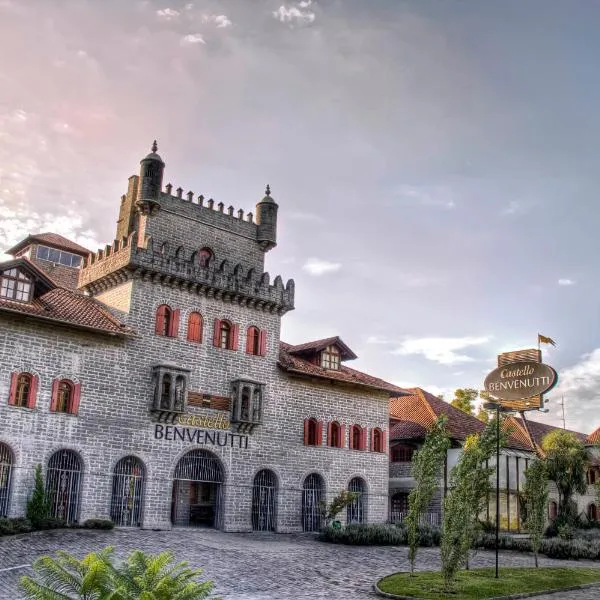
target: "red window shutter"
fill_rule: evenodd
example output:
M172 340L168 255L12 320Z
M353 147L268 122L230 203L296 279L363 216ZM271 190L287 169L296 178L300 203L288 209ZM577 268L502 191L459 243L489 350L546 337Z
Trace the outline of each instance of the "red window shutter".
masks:
M155 333L158 335L163 335L165 325L166 313L167 309L166 305L162 305L158 307L156 314L155 327Z
M71 411L70 409L71 414L76 415L78 414L78 410L80 402L81 388L81 383L76 383L73 387L73 393Z
M251 354L252 354L253 348L255 331L254 327L250 327L247 329L246 342L246 353Z
M54 379L52 383L51 397L50 410L52 412L56 411L58 399L58 393L59 389L60 381L59 379Z
M236 351L238 350L239 342L239 324L232 324L230 332L230 349Z
M192 312L189 317L188 322L187 340L200 343L202 340L202 318L200 314L195 312Z
M219 319L215 319L214 322L213 341L213 345L216 347L220 347L221 322Z
M179 324L180 316L180 311L181 310L177 309L172 311L169 330L168 335L171 337L178 337Z
M308 445L309 437L310 420L305 418L304 423L304 445Z
M321 447L322 443L323 425L323 422L318 421L316 424L316 445Z
M341 424L343 425L340 425L339 434L339 440L338 447L340 448L344 448L345 446L345 425Z
M360 450L366 450L367 444L367 428L363 428L360 433L361 433L360 444Z
M333 426L332 428L333 423L332 422L328 422L327 425L327 444L328 446L332 446L332 434Z
M381 436L381 447L382 445L381 451L386 454L388 454L387 439L387 431L382 431Z
M374 446L375 436L375 430L373 429L371 429L371 434L369 444L369 449L371 452L375 450Z
M266 356L267 350L267 331L265 330L260 330L259 335L259 355L262 356Z
M348 445L349 449L354 449L354 430L355 426L350 426L349 431L349 443Z
M36 405L38 386L39 388L39 377L36 375L32 375L31 386L29 396L28 404L28 408L33 409Z
M16 372L11 373L11 378L9 392L8 405L15 405L16 401L16 397L17 383L19 375L20 373Z

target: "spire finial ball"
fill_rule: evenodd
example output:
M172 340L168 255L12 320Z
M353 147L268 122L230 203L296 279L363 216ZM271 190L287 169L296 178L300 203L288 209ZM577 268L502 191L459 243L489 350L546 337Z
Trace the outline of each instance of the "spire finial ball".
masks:
M156 139L155 141L154 139L151 149L152 152L156 153L158 148Z
M266 186L265 192L266 196L270 196L271 190L270 191L270 186L268 183Z

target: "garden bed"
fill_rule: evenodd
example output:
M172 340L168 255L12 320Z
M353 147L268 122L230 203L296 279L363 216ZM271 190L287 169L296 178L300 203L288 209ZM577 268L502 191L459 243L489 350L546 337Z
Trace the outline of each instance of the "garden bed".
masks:
M401 598L415 598L423 600L439 600L451 598L458 600L483 600L528 593L547 593L551 591L570 589L585 585L596 583L600 584L600 569L588 568L500 568L499 579L495 579L495 570L490 568L458 572L453 593L445 593L443 589L443 580L441 572L416 572L412 577L406 572L393 574L378 581L377 586L381 592L395 595Z

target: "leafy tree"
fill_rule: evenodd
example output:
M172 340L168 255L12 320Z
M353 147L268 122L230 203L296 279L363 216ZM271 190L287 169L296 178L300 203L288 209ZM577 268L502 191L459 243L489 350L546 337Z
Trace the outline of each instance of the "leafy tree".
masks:
M35 600L201 600L209 597L214 585L212 582L198 582L194 579L202 573L202 569L190 569L185 562L172 565L173 557L170 552L163 552L157 555L146 555L138 550L134 550L123 563L115 567L113 563L112 548L108 547L101 551L88 554L81 561L60 550L55 558L44 556L34 562L35 577L25 576L21 578L21 585L27 599Z
M34 490L30 499L28 500L26 508L26 515L35 529L40 528L49 517L50 507L48 502L40 463L35 468Z
M583 444L573 433L563 430L557 429L546 435L542 441L542 448L546 455L546 465L549 479L555 483L558 491L558 518L560 522L573 523L577 516L575 504L572 499L575 493L584 494L587 489L586 473L590 460L589 453Z
M455 390L454 394L455 398L451 401L451 405L468 414L473 415L473 404L478 396L478 390L471 388L460 388Z
M411 569L411 574L413 573L419 544L419 527L421 515L425 512L439 484L441 470L443 466L447 451L450 446L450 440L445 426L447 420L445 416L441 416L434 423L429 431L421 448L415 453L412 463L412 475L416 482L416 486L409 495L409 510L406 520L408 527L409 558Z
M525 525L530 535L532 550L534 554L535 566L538 567L538 554L545 527L546 517L546 512L548 501L548 475L545 462L539 459L533 461L529 466L526 472L526 478L523 492L525 499Z
M488 411L487 411L482 407L480 407L475 417L484 423L488 423L490 419L490 416Z
M361 492L351 492L347 490L341 490L328 506L326 500L322 500L320 504L321 513L325 521L327 527L337 515L359 498Z
M466 564L477 525L479 515L484 508L490 488L490 477L494 471L493 467L485 467L486 462L494 455L496 448L496 419L487 424L482 433L468 436L459 460L451 472L449 490L444 502L443 528L440 549L444 582L446 591L452 591L458 569Z

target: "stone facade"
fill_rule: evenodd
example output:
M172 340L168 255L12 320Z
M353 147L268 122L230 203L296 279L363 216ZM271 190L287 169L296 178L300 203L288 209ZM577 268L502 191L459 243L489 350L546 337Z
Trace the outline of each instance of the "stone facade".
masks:
M392 386L353 383L353 375L340 382L323 370L316 378L288 372L279 365L281 317L294 307L294 282L272 281L264 270L264 253L275 246L277 208L268 191L257 207L257 219L202 199L192 203L192 196L162 191L162 161L154 151L142 161L141 175L130 178L128 194L122 198L116 242L86 259L79 273L79 288L120 321L130 333L122 336L80 331L58 323L0 312L0 441L12 450L7 515L22 516L33 485L33 468L40 463L48 477L49 458L62 448L75 452L83 465L77 478L59 473L74 490L64 490L64 502L76 502L74 520L115 517L115 504L133 501L134 485L141 512L133 524L148 528L169 529L173 523L173 502L188 503L195 478L184 484L175 500L174 480L180 459L193 450L204 449L223 476L210 490L196 489L219 515L211 523L227 532L266 528L285 533L306 530L307 497L302 488L308 475L318 473L326 485L322 498L330 500L356 476L363 480L362 519L369 522L385 522L388 510L388 459L385 446L379 451L349 449L348 427L356 423L367 430L369 441L375 427L384 433L388 426L388 404ZM232 383L239 379L255 381L262 391L261 422L245 429L240 425L224 429L190 425L190 417L231 420ZM176 423L181 414L153 410L153 399L160 394L155 374L159 368L186 374L184 425ZM275 476L273 527L255 524L261 491L254 484L257 473L266 468ZM8 405L12 374L22 372L37 376L37 399L34 409ZM319 445L306 445L305 423L310 417L323 424L334 420L347 425L342 448L328 446L326 426ZM77 415L50 410L57 378L80 385L81 392ZM156 335L157 309L163 304L177 312L178 326L174 336ZM214 329L223 319L236 326L237 350L216 347ZM143 468L133 477L125 476L116 484L115 469L121 458L135 456ZM246 352L247 329L252 326L267 337L263 356ZM202 341L187 341L188 317L193 311L202 314ZM203 264L197 251L210 248L210 260ZM210 499L218 486L218 501ZM211 398L222 399L213 406Z

